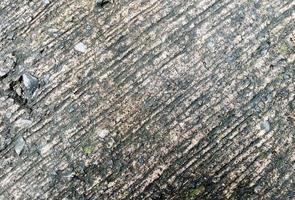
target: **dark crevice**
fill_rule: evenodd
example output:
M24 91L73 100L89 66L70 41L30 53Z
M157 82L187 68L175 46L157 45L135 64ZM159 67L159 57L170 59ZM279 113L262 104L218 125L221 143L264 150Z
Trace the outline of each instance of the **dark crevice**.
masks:
M13 81L9 84L9 89L5 91L7 96L10 98L11 98L22 108L29 111L30 113L32 112L32 108L28 105L28 100L22 96L18 94L15 90L15 88L16 86L21 84L22 80L21 78L17 79L19 80ZM23 94L23 89L21 89L21 90Z
M6 74L0 77L0 82L1 82L9 76L9 73Z
M102 0L98 2L97 3L96 5L101 8L105 7L106 5L112 3L110 1L106 0Z

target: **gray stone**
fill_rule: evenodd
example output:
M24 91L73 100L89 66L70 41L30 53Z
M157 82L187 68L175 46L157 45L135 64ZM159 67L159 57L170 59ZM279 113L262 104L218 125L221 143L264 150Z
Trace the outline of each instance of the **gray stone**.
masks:
M24 128L28 128L32 123L32 121L27 119L23 119L22 118L18 119L15 123L15 127L23 129Z
M39 80L34 76L29 73L24 73L22 76L24 85L30 95L33 95L36 90L38 89L39 85Z
M26 144L26 143L23 137L21 136L20 135L16 141L15 145L15 149L14 147L16 153L19 155L20 155L24 148Z
M265 131L267 133L271 131L271 125L269 121L270 120L266 120L262 122L261 125L261 129Z

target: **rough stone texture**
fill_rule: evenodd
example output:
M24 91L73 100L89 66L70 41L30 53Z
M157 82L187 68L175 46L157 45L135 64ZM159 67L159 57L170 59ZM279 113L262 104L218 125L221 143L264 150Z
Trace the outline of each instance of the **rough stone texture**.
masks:
M295 199L295 107L294 90L295 68L294 63L295 53L295 0L128 0L100 1L88 0L0 0L0 195L0 199L127 199Z

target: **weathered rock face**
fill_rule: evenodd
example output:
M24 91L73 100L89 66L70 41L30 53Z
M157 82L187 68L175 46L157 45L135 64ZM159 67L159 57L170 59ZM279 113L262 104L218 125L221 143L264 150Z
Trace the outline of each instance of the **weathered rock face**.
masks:
M295 125L295 101L294 96L295 0L193 0L189 1L177 0L122 0L106 1L84 0L79 1L53 0L0 0L0 199L182 199L294 199Z

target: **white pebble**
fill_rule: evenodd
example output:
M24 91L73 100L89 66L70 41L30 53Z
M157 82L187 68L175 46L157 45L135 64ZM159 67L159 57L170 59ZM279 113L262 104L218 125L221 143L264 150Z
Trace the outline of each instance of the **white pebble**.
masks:
M84 43L80 42L81 43L76 44L74 48L76 49L74 50L84 53L87 51L87 47Z
M25 146L25 141L21 135L17 140L15 146L15 151L19 156Z
M98 131L98 136L101 138L105 138L109 133L109 131L105 129L101 130Z
M30 120L22 119L18 119L15 123L15 127L21 128L25 128L29 127L32 123L32 121Z
M31 85L31 77L29 75L25 74L23 74L23 81L26 88L29 88Z
M271 131L271 126L269 121L267 120L263 121L261 124L261 128L267 133Z
M49 4L51 2L48 0L43 0L44 4Z

